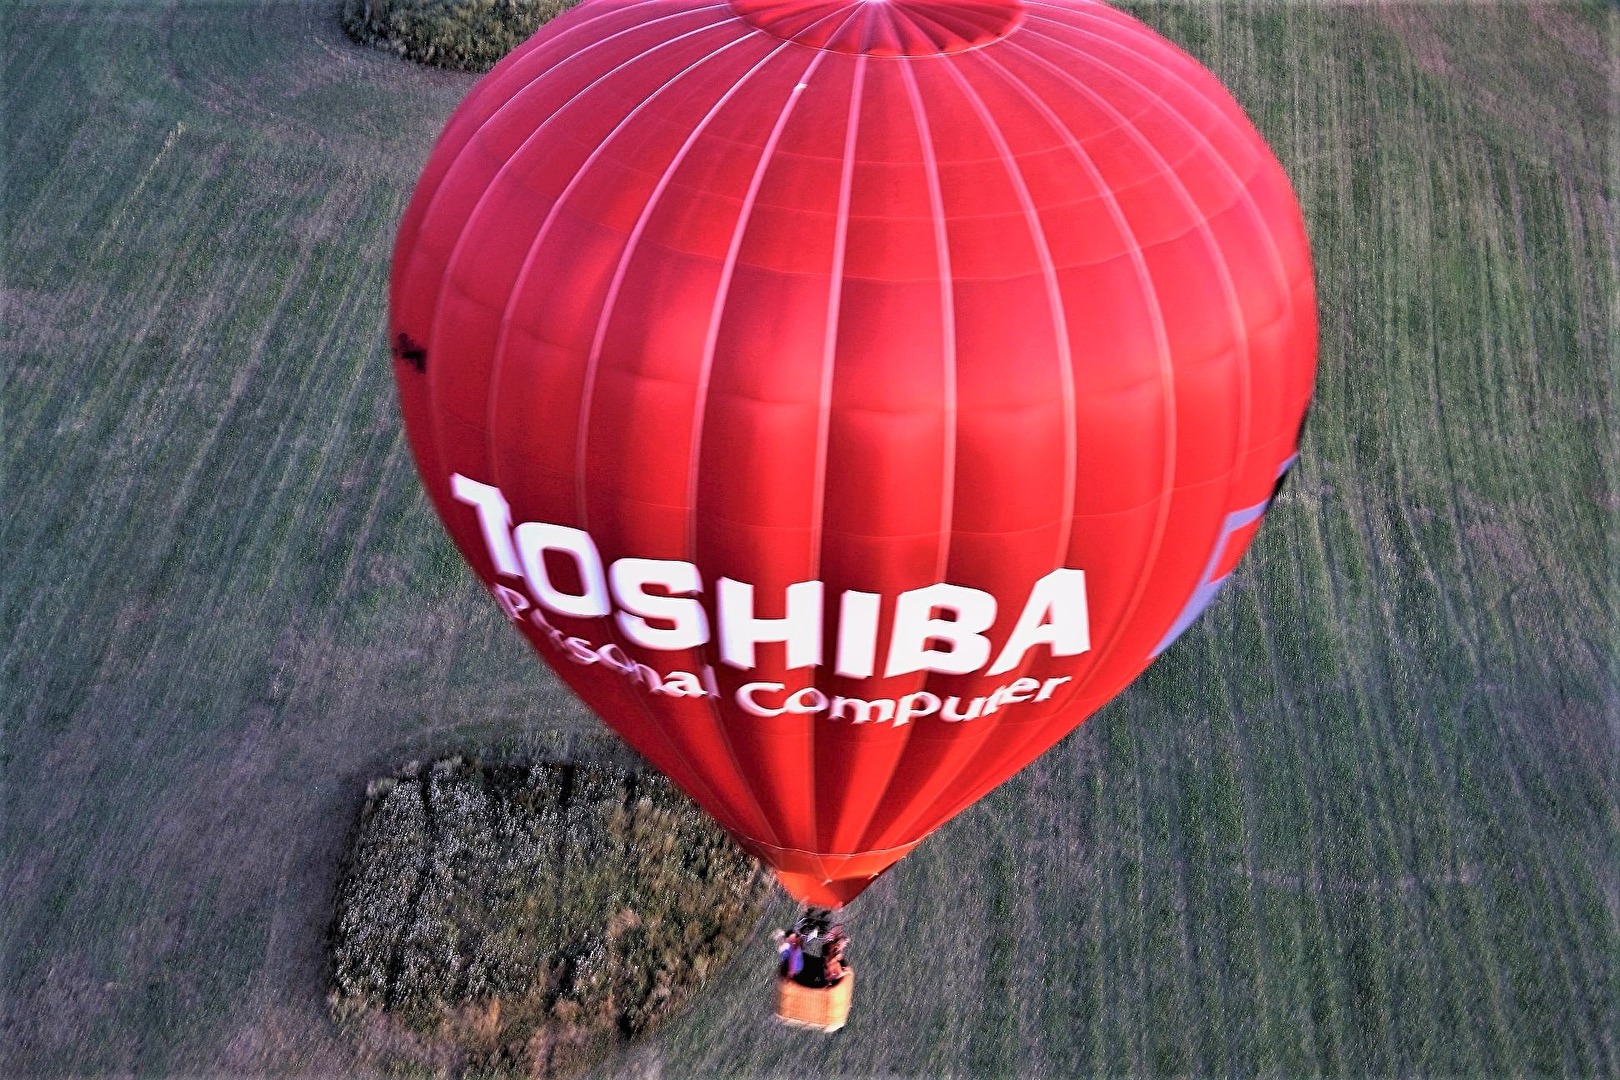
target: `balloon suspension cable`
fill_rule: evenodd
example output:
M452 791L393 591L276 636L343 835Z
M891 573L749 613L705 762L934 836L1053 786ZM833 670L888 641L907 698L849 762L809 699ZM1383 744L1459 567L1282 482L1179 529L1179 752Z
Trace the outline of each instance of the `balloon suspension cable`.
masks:
M812 930L825 935L833 924L834 909L825 907L807 906L796 922L794 930L802 935Z

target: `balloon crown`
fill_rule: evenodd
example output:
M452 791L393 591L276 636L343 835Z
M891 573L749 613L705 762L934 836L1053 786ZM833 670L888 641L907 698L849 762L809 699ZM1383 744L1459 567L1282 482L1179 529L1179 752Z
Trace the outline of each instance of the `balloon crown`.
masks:
M809 47L851 54L916 57L957 53L998 40L1012 31L1023 20L1024 0L764 0L731 0L731 6L749 23L776 36Z

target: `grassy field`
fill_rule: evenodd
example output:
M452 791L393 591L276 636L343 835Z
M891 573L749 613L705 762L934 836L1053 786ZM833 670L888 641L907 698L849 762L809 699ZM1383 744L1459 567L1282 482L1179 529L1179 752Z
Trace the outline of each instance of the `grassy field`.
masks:
M1244 102L1294 178L1312 230L1322 299L1322 374L1301 468L1232 588L1138 685L1031 768L949 826L860 899L853 926L861 983L850 1028L831 1040L785 1032L768 1020L769 946L763 935L688 1013L603 1068L645 1075L1329 1073L1617 1075L1620 814L1617 810L1615 341L1618 15L1603 4L1323 5L1258 0L1136 9L1208 63ZM599 727L546 677L465 573L423 501L402 440L381 336L391 233L436 130L471 82L350 45L329 2L7 3L0 5L4 54L4 415L0 438L4 739L0 1074L344 1072L356 1053L325 1016L321 949L339 856L372 778L447 753L612 755Z

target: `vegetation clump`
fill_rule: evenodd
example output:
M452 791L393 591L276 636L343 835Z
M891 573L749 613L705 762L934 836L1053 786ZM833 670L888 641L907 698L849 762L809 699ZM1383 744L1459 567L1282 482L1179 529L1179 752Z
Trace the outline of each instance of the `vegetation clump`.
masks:
M663 777L590 764L483 765L455 757L371 783L348 865L339 883L331 944L330 1006L335 1019L382 1053L445 1071L558 1076L582 1070L617 1042L646 1031L676 1010L727 961L760 916L769 890L768 875Z
M340 19L345 32L358 43L389 49L405 57L429 65L456 70L486 72L547 21L573 5L578 0L341 0Z

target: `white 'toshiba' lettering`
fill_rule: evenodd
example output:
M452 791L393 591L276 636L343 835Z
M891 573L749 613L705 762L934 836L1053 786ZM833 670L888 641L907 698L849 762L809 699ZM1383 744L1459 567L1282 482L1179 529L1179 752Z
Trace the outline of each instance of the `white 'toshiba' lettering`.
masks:
M787 669L819 667L823 662L825 586L819 579L788 584L781 596L782 617L760 617L754 584L721 577L710 609L701 598L705 588L699 568L688 561L621 558L606 566L589 532L556 524L525 522L513 528L510 506L499 489L453 473L450 486L455 499L472 507L495 573L527 584L528 595L503 583L491 586L506 615L549 628L541 611L580 618L612 617L627 643L651 650L694 650L717 638L722 663L746 671L758 666L758 645L780 645ZM846 589L838 600L833 666L839 676L861 679L875 675L881 644L885 677L919 673L1004 675L1025 663L1032 649L1043 646L1051 657L1077 656L1091 649L1084 570L1059 567L1035 582L1011 631L997 653L990 634L999 614L997 597L982 590L943 582L901 592L893 600L888 641L879 642L881 619L888 598L878 593ZM901 724L936 713L947 721L962 722L993 713L1003 705L1049 699L1062 679L1019 678L985 699L940 698L925 691L874 701L787 690L779 683L746 683L735 698L744 710L761 717L825 711L835 719ZM676 696L716 695L710 675L690 677L659 684L655 691ZM602 662L602 652L555 631L559 646L580 663ZM571 560L578 585L559 586L551 574Z

